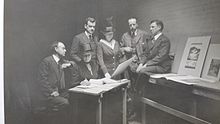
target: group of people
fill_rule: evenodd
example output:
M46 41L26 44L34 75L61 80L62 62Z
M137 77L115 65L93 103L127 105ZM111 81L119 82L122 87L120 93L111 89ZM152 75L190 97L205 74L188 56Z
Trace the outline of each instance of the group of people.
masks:
M44 98L45 106L53 110L62 110L68 106L69 106L68 93L67 89L80 84L83 85L90 85L89 79L111 78L116 79L126 78L131 80L130 88L131 90L131 95L134 92L139 92L148 79L150 74L157 73L165 73L171 71L171 61L169 57L170 45L170 41L162 32L164 26L161 20L152 20L150 23L150 28L151 34L148 34L144 31L138 28L137 18L132 18L128 19L129 31L122 35L121 41L117 41L113 38L116 30L111 19L105 20L104 25L101 31L101 36L100 40L95 34L96 22L95 18L87 17L84 24L85 31L75 36L73 39L70 51L70 60L65 60L64 58L66 51L64 43L60 41L56 41L52 43L51 48L52 53L51 56L44 58L39 67L38 79ZM112 74L120 63L133 57L134 58L132 62L122 75L119 75L112 77ZM68 68L70 69L70 86L66 86L65 80L65 75L64 71Z

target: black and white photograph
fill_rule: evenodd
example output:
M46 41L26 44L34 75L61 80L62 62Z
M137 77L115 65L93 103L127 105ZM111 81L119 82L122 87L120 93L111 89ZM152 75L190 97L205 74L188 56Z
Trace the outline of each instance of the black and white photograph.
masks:
M220 77L219 67L217 67L218 64L217 63L219 62L220 58L220 51L219 47L220 49L220 44L210 44L209 48L205 62L203 70L202 75L201 77L205 79L208 79L214 81L219 81ZM215 65L212 64L216 63L215 64Z
M197 36L195 37L189 37L186 43L182 56L178 70L178 74L189 75L200 77L202 73L203 68L206 56L209 49L209 45L211 37L212 36Z
M2 43L0 65L2 65L2 79L0 89L1 104L0 115L0 124L220 124L220 80L220 51L220 0L2 0Z
M208 72L208 74L206 75L211 76L217 78L218 78L219 74L220 66L220 59L214 59L214 57L211 61Z
M195 45L197 46L192 46L189 50L189 52L186 63L185 67L188 68L196 69L195 68L199 57L200 51L200 49L202 48L198 47L202 45L200 44Z

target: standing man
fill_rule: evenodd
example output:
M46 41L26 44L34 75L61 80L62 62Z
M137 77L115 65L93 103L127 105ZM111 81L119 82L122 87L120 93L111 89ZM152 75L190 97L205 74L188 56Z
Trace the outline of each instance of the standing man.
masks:
M135 18L131 18L128 20L129 28L130 30L127 32L123 34L121 41L122 41L121 44L125 59L127 60L134 56L137 56L135 61L131 64L129 70L128 69L129 75L132 81L132 76L136 70L139 62L140 57L143 53L143 45L146 38L147 34L145 31L138 29L137 19Z
M144 41L147 34L146 32L139 29L138 28L137 19L135 18L131 18L128 20L129 28L130 30L128 32L124 33L122 37L122 41L121 44L123 49L125 53L126 59L128 59L132 57L133 55L137 55L138 58L143 52L142 44Z
M125 78L130 79L131 81L131 85L128 91L129 101L128 106L128 110L129 120L132 120L135 115L134 111L135 107L134 103L135 97L134 93L135 95L134 83L137 78L137 75L136 70L140 61L139 61L141 56L143 53L143 45L147 36L147 32L144 31L140 29L138 29L137 19L135 18L129 18L128 21L129 28L130 30L122 35L121 44L122 48L121 48L124 54L124 59L127 60L134 56L136 56L135 60L130 64L128 69L126 70L124 74Z
M82 48L84 45L89 43L92 49L92 59L97 61L97 53L96 55L97 48L97 44L98 38L94 35L96 23L96 20L93 18L89 17L87 18L86 18L84 26L85 30L85 32L83 32L77 35L73 38L70 54L72 59L73 60L77 63L80 63L82 60L80 56L82 51Z
M65 84L64 73L63 69L71 65L70 62L64 62L63 57L65 56L65 52L66 52L65 46L62 42L58 41L56 41L52 43L51 47L52 55L49 56L43 59L39 66L38 78L38 82L40 87L40 91L42 92L42 100L47 111L58 111L66 113L66 109L64 108L67 108L69 104L67 91L65 89ZM63 115L61 118L60 116L60 121L66 119Z

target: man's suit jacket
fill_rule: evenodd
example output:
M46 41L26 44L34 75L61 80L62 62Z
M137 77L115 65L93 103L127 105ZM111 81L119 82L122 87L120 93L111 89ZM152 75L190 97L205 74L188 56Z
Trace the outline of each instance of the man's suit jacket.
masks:
M64 73L63 69L59 66L58 65L54 59L53 56L48 56L40 63L38 75L38 81L40 84L40 88L42 92L44 97L49 97L52 92L57 91L59 92L59 89L61 89L61 84L65 84Z
M75 86L80 84L80 82L86 79L90 80L91 79L98 79L99 77L98 73L99 67L98 63L96 62L98 61L90 61L91 68L92 72L92 75L91 73L84 62L79 63L74 65L74 66L71 67L71 80L72 86Z
M71 57L75 62L79 63L81 61L80 54L82 53L82 49L85 44L90 44L92 48L92 58L95 59L97 58L96 51L97 53L97 45L98 39L95 35L93 38L93 40L90 40L85 33L84 31L83 33L81 33L75 36L73 39L70 53Z
M141 57L141 61L140 62L144 64L147 64L147 66L159 66L163 68L167 71L171 69L171 60L169 56L170 48L170 42L168 38L165 35L161 34L163 35L159 36L157 40L153 44L151 39L150 38L146 40L145 44L143 44L145 48L144 47L144 52Z
M139 29L137 29L137 35L133 37L132 37L130 32L127 32L123 34L121 41L121 46L124 47L130 47L135 48L137 56L140 57L140 56L143 52L143 49L142 44L145 40L147 36L147 32L143 31ZM132 57L132 54L130 53L125 53L126 57L126 59L128 59Z

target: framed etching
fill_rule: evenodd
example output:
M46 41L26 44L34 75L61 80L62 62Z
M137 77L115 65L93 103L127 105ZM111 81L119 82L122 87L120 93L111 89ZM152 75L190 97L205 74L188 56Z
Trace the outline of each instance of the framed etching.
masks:
M207 76L211 77L217 80L219 80L219 76L220 62L220 58L212 58L209 63L208 66L209 66L207 74Z
M220 77L220 53L219 55L220 51L220 44L211 44L209 48L209 51L208 51L204 67L202 75L202 78L210 79L215 81L219 81Z
M203 36L199 37L192 37L188 38L183 54L178 71L178 74L183 74L195 76L200 77L203 65L206 55L208 47L210 42L211 36Z

